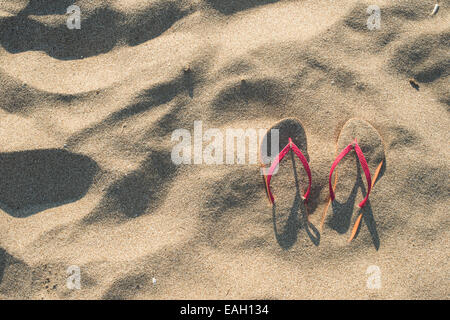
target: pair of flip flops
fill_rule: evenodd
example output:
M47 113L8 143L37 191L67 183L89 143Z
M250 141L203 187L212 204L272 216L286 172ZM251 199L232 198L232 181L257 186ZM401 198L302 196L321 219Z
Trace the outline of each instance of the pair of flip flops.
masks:
M350 234L349 242L355 237L362 218L362 208L367 205L367 201L382 168L384 161L384 149L381 137L377 130L366 121L358 119L350 119L343 127L339 135L336 145L336 149L339 153L331 166L328 179L329 197L322 216L321 223L322 229L326 215L331 203L335 202L339 203L346 202L349 197L345 198L335 194L338 181L337 169L338 163L340 171L339 189L354 190L355 183L355 170L357 172L357 179L359 179L359 166L355 169L355 157L348 156L353 152L363 171L367 185L364 198L358 204L359 215ZM271 204L276 203L270 185L273 177L278 169L279 164L286 155L291 151L298 157L308 175L308 185L302 199L307 202L311 193L312 177L307 149L307 140L304 128L300 121L294 118L288 118L282 120L271 127L265 135L261 145L260 160L264 172L264 178L267 195ZM261 155L268 155L268 150L262 150L272 145L272 139L278 139L281 150L269 166ZM371 168L374 172L372 177ZM277 136L273 135L276 131Z

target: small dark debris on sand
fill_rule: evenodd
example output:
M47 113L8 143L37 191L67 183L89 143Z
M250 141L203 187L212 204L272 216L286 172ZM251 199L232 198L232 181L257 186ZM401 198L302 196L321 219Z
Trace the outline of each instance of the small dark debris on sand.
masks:
M417 90L418 91L420 87L418 83L414 80L416 79L411 78L410 77L409 82L413 88Z

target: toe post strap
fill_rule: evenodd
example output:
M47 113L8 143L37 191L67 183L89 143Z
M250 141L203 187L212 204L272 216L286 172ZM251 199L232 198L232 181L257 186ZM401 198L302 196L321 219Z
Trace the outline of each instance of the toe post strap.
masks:
M310 194L312 182L311 171L307 160L301 151L293 142L291 138L289 138L289 142L281 151L274 160L271 166L267 175L266 181L268 194L270 200L273 205L274 201L274 197L270 189L270 182L273 175L277 167L281 161L287 154L291 149L300 160L304 168L308 175L309 183L307 190L303 197L306 203Z
M333 163L330 171L329 178L329 188L331 200L334 201L335 197L335 194L333 190L331 181L333 173L339 162L353 149L354 149L356 153L366 178L368 186L367 194L363 200L359 205L360 208L364 207L369 197L370 192L372 187L370 171L366 160L364 155L360 147L357 142L357 139L356 139L346 147L337 157Z

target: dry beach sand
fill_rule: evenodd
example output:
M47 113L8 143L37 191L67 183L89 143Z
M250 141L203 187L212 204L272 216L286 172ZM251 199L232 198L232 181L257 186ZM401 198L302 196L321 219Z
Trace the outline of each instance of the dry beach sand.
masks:
M450 49L450 1L439 1L440 10L431 17L436 0L378 0L374 1L330 0L92 0L88 1L0 0L0 299L358 299L450 299L449 174ZM284 159L272 183L278 205L275 211L268 202L258 164L234 165L175 165L171 160L173 130L184 128L192 132L195 121L202 121L204 128L268 128L285 117L296 117L304 126L313 181L312 192L306 208L298 201L290 156ZM328 199L328 174L336 153L336 143L342 127L351 117L368 121L380 135L386 160L371 195L356 239L347 243L357 213L352 204L342 211L329 208L322 231L319 224ZM362 201L366 180L358 176L349 170L336 190L337 200L345 202L349 194L355 203ZM74 4L81 8L81 30L66 28L66 8ZM381 29L367 29L367 6L375 4L381 8ZM69 266L81 268L81 289L70 290L66 285ZM373 265L380 269L381 288L367 288ZM300 185L307 180L298 158L294 163ZM419 85L415 89L410 83L411 78Z

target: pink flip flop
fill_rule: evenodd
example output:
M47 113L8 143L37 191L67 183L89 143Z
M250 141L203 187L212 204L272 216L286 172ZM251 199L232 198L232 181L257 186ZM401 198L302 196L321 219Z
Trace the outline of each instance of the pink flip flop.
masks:
M283 149L275 159L270 168L266 180L267 188L269 196L271 203L274 203L274 198L272 193L270 189L270 182L272 178L274 171L280 162L287 154L291 149L301 161L304 168L307 173L309 180L308 188L306 192L302 198L307 202L310 192L312 183L311 174L310 168L306 158L297 146L293 143L291 138L289 136L289 142Z
M366 121L358 119L350 119L342 128L337 144L341 146L343 142L345 146L345 141L353 141L346 146L339 154L334 161L331 167L328 181L330 196L322 216L321 227L322 230L326 214L330 205L335 199L335 194L338 177L337 171L335 174L334 185L332 185L332 177L335 170L342 159L353 150L354 150L365 176L367 183L367 192L364 198L358 205L359 209L362 209L367 203L370 194L378 177L384 162L384 149L381 137L376 129ZM363 211L359 210L359 214L353 227L348 241L350 242L355 236L361 221ZM369 167L376 168L372 177ZM364 155L362 149L366 150L368 154Z
M331 181L333 173L336 167L341 160L353 149L354 149L360 162L362 168L366 177L368 188L367 193L364 199L359 204L360 209L365 205L367 201L372 187L371 176L369 168L365 157L362 151L357 142L356 137L355 140L346 147L338 156L333 163L329 175L329 188L331 200L334 201L335 195L332 185Z
M303 197L306 203L307 202L311 189L312 182L311 173L307 158L304 155L300 149L294 142L295 139L306 152L306 136L302 125L299 120L292 118L286 118L275 124L267 133L265 139L269 136L269 132L273 129L279 130L279 139L281 143L286 143L286 139L289 140L287 144L274 159L268 171L264 176L266 190L271 204L274 204L275 199L270 188L270 183L277 167L283 158L292 150L295 155L299 158L308 176L309 182L307 190ZM265 167L264 163L261 160L261 166Z

